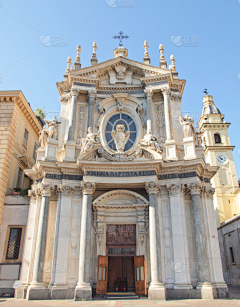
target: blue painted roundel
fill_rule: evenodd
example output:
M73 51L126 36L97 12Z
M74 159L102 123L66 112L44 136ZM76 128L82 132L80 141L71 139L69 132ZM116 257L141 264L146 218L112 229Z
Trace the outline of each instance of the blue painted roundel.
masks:
M135 142L137 133L136 128L134 121L130 116L126 114L120 113L121 114L116 114L111 117L108 121L107 125L106 126L105 135L108 146L113 150L116 151L116 146L113 139L111 135L112 130L116 130L116 126L122 123L125 127L125 131L129 131L130 132L130 136L128 142L126 143L124 151L131 149Z

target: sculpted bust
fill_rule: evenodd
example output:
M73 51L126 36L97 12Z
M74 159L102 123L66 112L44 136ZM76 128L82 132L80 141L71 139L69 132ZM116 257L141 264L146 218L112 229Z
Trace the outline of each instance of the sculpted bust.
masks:
M114 129L111 133L111 134L116 146L117 152L124 152L125 146L129 138L130 134L130 132L128 131L125 132L125 126L122 124L120 124L116 126L116 132Z

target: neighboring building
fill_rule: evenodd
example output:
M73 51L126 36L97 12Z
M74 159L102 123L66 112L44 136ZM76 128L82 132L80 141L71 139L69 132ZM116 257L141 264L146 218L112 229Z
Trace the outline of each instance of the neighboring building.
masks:
M217 173L211 180L212 185L215 189L214 200L214 205L218 227L223 222L234 216L240 212L240 204L236 192L239 188L239 185L232 153L234 148L231 144L228 132L229 125L231 124L224 121L224 116L215 105L213 101L213 97L207 94L203 99L203 108L200 119L199 126L203 134L202 138L205 149L205 155L206 163L208 163L212 166L218 166L219 168Z
M29 200L28 196L23 197L19 195L21 191L27 195L27 189L30 188L31 180L24 173L24 169L31 167L35 164L36 158L36 151L39 145L38 141L39 133L42 127L33 112L21 91L0 91L0 191L0 217L1 221L0 230L0 257L1 261L0 268L0 295L9 294L14 293L14 289L10 290L15 280L19 279L19 274L22 261L22 253L25 229L27 223Z
M213 203L214 190L209 182L217 171L217 166L211 166L204 161L204 149L201 145L201 136L194 131L192 117L181 117L181 99L186 81L178 78L173 54L171 58L171 65L168 69L160 44L160 67L150 66L147 41L145 43L144 62L140 63L127 58L128 51L121 46L114 50L114 58L98 64L95 42L90 67L81 68L79 45L73 68L69 57L65 79L57 85L60 94L61 108L60 122L55 118L41 131L41 147L37 151L37 164L24 172L34 181L29 194L31 198L20 279L22 283L15 296L30 299L92 299L92 293L103 294L115 290L114 282L117 277L128 279L128 289L140 295L148 294L149 299L192 298L225 298L229 293L223 278L222 268Z
M223 270L224 278L227 284L235 286L240 286L240 214L239 214L222 223L218 230L218 234L219 238L221 255L223 266Z

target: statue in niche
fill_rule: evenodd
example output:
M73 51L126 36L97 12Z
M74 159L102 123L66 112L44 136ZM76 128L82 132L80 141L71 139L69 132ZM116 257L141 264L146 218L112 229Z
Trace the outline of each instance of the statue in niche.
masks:
M188 115L190 114L186 114L184 117L184 119L181 115L179 118L180 124L183 126L184 138L192 137L195 138L196 130L194 126L194 122L193 118Z
M48 139L49 133L49 132L46 125L44 125L42 130L39 133L39 142L41 146L41 148L44 148L46 145Z
M100 144L99 141L99 132L97 133L92 132L92 128L90 126L88 129L88 133L85 139L84 137L81 142L81 154L85 153L90 150L96 145Z
M114 129L111 133L113 139L116 146L117 152L120 153L124 152L125 146L129 138L130 134L130 132L128 131L125 132L125 126L122 124L120 124L116 126L116 132Z
M143 139L138 139L141 146L145 146L152 150L153 150L160 154L164 151L163 150L159 143L158 144L157 138L153 135L152 134L151 129L150 127L147 131L147 133L144 137Z
M56 140L58 134L59 128L59 124L60 126L61 122L58 122L57 117L58 116L53 116L53 119L52 120L48 122L47 120L46 123L49 129L49 135L48 139Z

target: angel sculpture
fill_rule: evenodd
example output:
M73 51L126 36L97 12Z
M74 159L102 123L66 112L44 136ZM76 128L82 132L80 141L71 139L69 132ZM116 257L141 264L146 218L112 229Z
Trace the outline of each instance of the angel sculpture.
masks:
M116 146L117 152L120 153L124 152L125 146L129 138L130 134L130 132L128 131L125 132L125 126L122 124L120 124L116 126L116 132L114 129L111 133L111 135L113 139Z
M99 144L99 139L98 141L99 136L99 132L97 133L92 132L92 128L90 126L88 129L88 133L85 139L84 137L81 142L81 154L84 153L85 153L91 149L96 145Z
M49 132L46 125L44 125L42 130L39 133L39 143L41 144L41 148L44 148L46 145L48 139L49 133Z
M181 115L179 118L180 124L183 126L184 138L193 137L195 137L196 131L196 130L194 126L194 122L193 118L188 115L190 114L186 114L184 117L184 119Z
M148 129L147 134L145 135L143 139L138 139L140 144L140 145L145 146L149 147L148 148L153 150L159 153L160 155L163 151L163 150L159 143L157 142L157 138L153 135L152 134L151 129Z
M47 120L46 123L49 129L49 139L51 139L56 140L59 129L59 124L60 126L61 122L58 122L57 117L58 116L53 116L53 119L52 120L48 122Z

